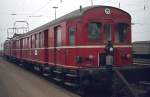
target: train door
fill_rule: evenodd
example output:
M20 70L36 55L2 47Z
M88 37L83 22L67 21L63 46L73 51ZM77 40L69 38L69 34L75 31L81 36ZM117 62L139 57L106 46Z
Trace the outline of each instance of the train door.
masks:
M109 19L105 19L103 22L102 26L103 32L103 43L106 45L108 41L112 41L112 43L114 39L113 35L114 29L114 25L113 20ZM105 49L103 53L99 53L98 55L99 59L99 66L105 66L106 64L106 56Z
M53 52L54 56L54 61L53 61L56 66L56 50L57 44L56 46L57 40L57 27L54 27L54 54Z
M47 62L48 62L48 48L47 50L48 44L48 30L45 30L44 33L44 48L45 48L44 50L45 54L44 52L45 57L44 55L44 61Z
M19 47L20 45L19 49L20 53L19 55L22 60L22 53L23 43L23 39L20 39L19 42Z
M54 63L55 65L59 65L60 66L65 65L65 61L66 60L65 57L66 59L65 50L64 48L61 48L63 44L62 43L62 31L63 33L62 28L61 26L58 26L54 28Z

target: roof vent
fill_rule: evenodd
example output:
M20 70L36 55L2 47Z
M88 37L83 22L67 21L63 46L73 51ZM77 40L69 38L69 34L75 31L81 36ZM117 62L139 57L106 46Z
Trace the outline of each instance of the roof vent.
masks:
M80 5L80 12L82 12L82 5Z

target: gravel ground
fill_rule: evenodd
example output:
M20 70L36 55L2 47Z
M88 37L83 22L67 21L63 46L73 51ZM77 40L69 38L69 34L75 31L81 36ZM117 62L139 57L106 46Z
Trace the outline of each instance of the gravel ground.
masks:
M1 58L0 59L0 97L81 97L77 95L62 88L52 83L47 80L45 80L40 77L35 75L30 72L20 68L15 65L11 63L7 62Z

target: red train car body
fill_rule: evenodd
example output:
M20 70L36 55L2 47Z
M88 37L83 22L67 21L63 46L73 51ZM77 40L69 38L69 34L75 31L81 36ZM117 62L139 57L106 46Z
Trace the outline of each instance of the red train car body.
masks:
M28 67L47 74L52 75L54 79L68 85L75 86L79 83L79 76L84 76L83 78L89 74L94 75L96 79L98 78L102 81L101 74L105 75L106 79L109 79L108 75L98 69L105 67L107 64L108 66L106 48L108 41L113 44L112 48L108 48L113 51L113 59L112 57L113 63L113 67L126 67L132 65L131 48L131 16L126 12L120 9L108 6L92 6L90 7L82 8L78 10L72 12L66 15L46 24L24 34L16 34L9 40L5 41L4 48L4 55L8 58L14 58L16 62L20 62L25 63L24 65ZM93 72L98 72L99 76L98 76ZM81 72L85 70L84 74ZM108 86L106 84L103 88ZM85 82L87 81L82 81Z
M10 56L16 57L25 61L29 61L34 62L38 64L48 64L50 67L55 65L59 67L70 68L94 67L99 67L105 65L105 62L103 62L105 52L104 48L108 40L112 41L115 49L114 54L114 66L123 66L131 64L131 16L126 12L120 9L115 8L106 6L97 6L93 7L89 7L77 10L58 19L44 25L27 33L20 35L15 36L11 39L10 44ZM76 62L77 56L83 62Z
M120 9L112 7L106 6L94 6L90 7L82 8L72 12L62 17L55 20L35 29L27 33L23 34L15 34L11 39L6 41L4 47L6 56L13 57L14 59L29 63L28 65L39 70L44 70L48 68L54 67L58 69L62 69L75 70L82 68L98 68L102 67L106 65L106 60L105 47L108 41L112 41L114 48L114 61L113 66L126 66L131 64L131 16L126 12Z

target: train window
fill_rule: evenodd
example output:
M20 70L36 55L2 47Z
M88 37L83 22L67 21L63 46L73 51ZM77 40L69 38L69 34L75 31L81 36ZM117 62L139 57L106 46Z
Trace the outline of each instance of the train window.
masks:
M39 34L36 34L35 38L36 48L40 47L39 46Z
M27 48L29 48L29 37L27 37Z
M115 34L115 41L116 43L120 43L124 42L125 38L125 34L127 33L127 24L125 23L118 23L117 26L117 30Z
M29 48L31 48L31 36L30 36L28 42L29 44Z
M25 38L25 48L27 48L27 38Z
M23 48L25 48L25 38L23 38Z
M100 23L92 22L90 24L89 22L88 29L88 39L91 40L99 40L100 34L100 28L101 24Z
M104 41L106 42L110 40L111 40L111 25L109 24L104 24Z
M76 30L75 27L69 27L69 41L70 45L74 45L75 43L75 34Z
M19 49L19 41L17 39L17 49Z
M32 35L32 39L31 42L32 40L31 46L32 44L32 48L35 48L35 37L36 36Z
M38 38L39 38L38 42L40 43L38 43L39 47L43 47L44 45L44 33L42 32L40 32Z
M61 33L62 33L60 29L59 28L58 26L57 31L57 46L61 46L61 39L62 41L61 37Z
M39 35L39 47L42 47L43 45L42 46L43 42L42 32L40 32Z

